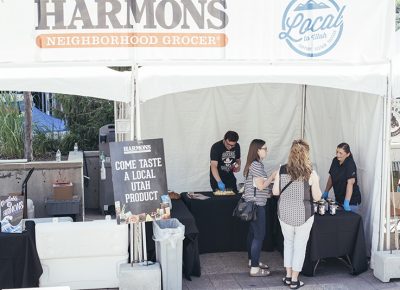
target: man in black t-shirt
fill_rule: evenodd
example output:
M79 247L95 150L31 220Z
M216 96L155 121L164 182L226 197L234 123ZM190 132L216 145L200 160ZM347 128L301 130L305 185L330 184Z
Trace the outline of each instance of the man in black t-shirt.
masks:
M237 189L236 180L234 173L240 171L240 167L241 163L240 158L240 145L236 142L238 142L239 137L237 133L233 131L228 131L225 135L223 140L219 141L212 145L210 153L210 184L213 191L219 190L223 191L227 190L231 190L237 193Z

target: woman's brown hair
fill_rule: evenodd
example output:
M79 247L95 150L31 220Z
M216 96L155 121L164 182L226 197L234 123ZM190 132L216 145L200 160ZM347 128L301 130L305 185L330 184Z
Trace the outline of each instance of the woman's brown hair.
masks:
M294 140L291 147L288 159L287 168L287 172L291 177L292 180L309 180L312 170L312 164L310 160L309 152L310 148L307 142L301 139L297 140Z
M260 139L255 139L250 143L249 148L246 164L244 168L243 175L247 178L249 172L249 168L250 166L253 161L259 161L259 159L258 150L262 148L265 144L266 142Z

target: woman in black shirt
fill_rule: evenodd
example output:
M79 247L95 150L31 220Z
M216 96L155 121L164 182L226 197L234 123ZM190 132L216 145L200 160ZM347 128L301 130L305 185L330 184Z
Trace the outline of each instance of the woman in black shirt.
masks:
M346 143L342 143L337 146L336 152L336 156L333 160L329 172L329 176L323 197L325 200L328 196L329 192L333 185L336 201L343 206L344 210L358 212L358 206L361 202L361 196L357 181L357 168L350 150L350 146Z

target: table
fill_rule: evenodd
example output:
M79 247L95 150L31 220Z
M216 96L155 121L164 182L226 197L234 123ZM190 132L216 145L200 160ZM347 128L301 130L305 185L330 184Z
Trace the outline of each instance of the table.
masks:
M240 195L228 196L216 196L211 192L196 192L210 197L208 200L202 200L190 199L185 192L181 194L182 198L195 218L197 226L199 230L199 249L200 253L209 253L239 251L247 251L246 243L246 239L248 231L249 223L232 216L233 211L237 204L241 196ZM283 239L277 215L277 200L271 197L266 204L266 236L263 245L263 250L268 251L278 250L282 252L283 246Z
M335 216L327 215L323 216L315 215L314 225L311 231L302 273L308 276L313 275L319 259L331 257L348 257L351 264L351 273L355 275L363 272L368 269L364 232L362 218L358 214L339 210ZM249 224L231 216L240 196L215 196L210 192L199 192L210 197L206 200L198 200L190 199L185 192L181 194L182 198L195 218L199 231L199 253L207 253L237 251L246 251L246 238ZM266 236L263 245L263 250L270 251L277 250L283 253L283 238L277 214L277 198L269 198L266 207Z
M201 254L204 253L227 252L232 251L242 251L246 250L246 239L248 228L248 223L240 221L238 218L232 216L232 213L240 197L238 196L215 196L210 192L202 192L200 193L210 197L209 199L201 200L190 199L187 195L187 193L182 193L181 196L183 200L193 215L200 233L199 234L199 250Z
M338 211L336 215L332 216L328 214L323 216L316 215L308 243L302 273L307 276L313 276L317 265L320 259L332 257L344 257L348 258L350 262L351 274L356 275L368 270L368 265L363 225L361 216L352 212Z
M26 231L20 234L12 233L0 233L0 289L9 288L39 287L39 279L43 271L36 248L35 239L35 224L32 220L25 223Z
M201 271L199 254L198 243L199 230L198 230L193 216L188 209L181 199L179 200L172 200L172 205L171 218L177 218L185 227L185 238L183 241L183 275L187 280L191 280L190 276L194 276L201 277ZM148 259L155 261L155 244L152 238L153 232L152 223L146 223L146 236L148 255Z

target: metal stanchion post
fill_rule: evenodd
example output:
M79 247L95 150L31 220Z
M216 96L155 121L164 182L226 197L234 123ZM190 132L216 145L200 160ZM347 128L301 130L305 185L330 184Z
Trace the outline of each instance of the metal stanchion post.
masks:
M148 263L147 262L147 254L146 237L146 229L145 222L142 222L141 224L142 230L142 234L143 240L142 238L143 246L143 260L147 266Z
M134 260L133 256L135 251L134 250L134 246L133 248L134 242L134 235L133 233L134 229L134 225L131 223L129 223L130 239L130 262L132 266Z
M142 262L142 237L141 233L140 224L136 222L135 227L136 240L137 246L137 250L138 258L137 260L139 263Z

